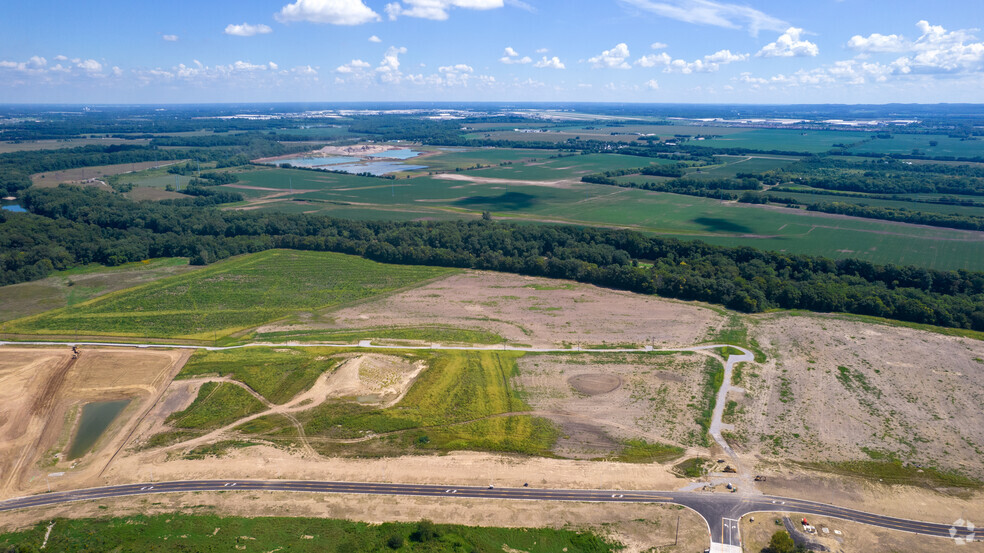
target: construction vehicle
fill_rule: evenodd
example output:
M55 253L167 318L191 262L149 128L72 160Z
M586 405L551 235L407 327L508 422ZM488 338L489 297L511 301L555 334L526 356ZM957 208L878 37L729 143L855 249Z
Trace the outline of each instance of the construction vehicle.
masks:
M754 477L754 481L758 482L762 482L766 481L766 477L761 475L757 475Z
M724 473L735 473L738 471L735 469L729 465L727 465L723 470Z

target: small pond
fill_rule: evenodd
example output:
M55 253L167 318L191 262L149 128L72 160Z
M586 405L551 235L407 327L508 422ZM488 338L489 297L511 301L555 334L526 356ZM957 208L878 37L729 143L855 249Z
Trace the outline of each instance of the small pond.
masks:
M0 207L4 210L14 212L26 212L26 209L21 206L21 205L17 203L4 201Z
M129 399L88 403L83 406L78 428L68 453L68 460L76 459L86 454L110 425L130 402Z

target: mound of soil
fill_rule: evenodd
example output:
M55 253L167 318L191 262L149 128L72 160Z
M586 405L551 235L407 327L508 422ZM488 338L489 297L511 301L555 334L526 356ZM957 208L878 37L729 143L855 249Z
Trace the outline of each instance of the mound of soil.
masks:
M588 374L573 375L567 382L576 390L581 393L590 396L600 395L611 392L617 389L621 386L621 380L619 376L610 374Z

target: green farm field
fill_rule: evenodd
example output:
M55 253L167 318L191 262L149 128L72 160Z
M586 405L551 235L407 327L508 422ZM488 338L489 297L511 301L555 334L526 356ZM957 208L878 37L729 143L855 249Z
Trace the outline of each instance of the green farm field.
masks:
M862 194L847 195L802 193L776 191L768 194L781 198L789 197L798 200L805 204L827 202L836 202L854 204L861 204L874 207L903 208L907 210L937 213L966 215L984 217L984 207L938 204L909 201L903 199L895 200L870 198Z
M611 169L640 167L643 158L602 154L561 158L531 165L521 164L435 176L391 180L280 169L267 169L243 174L242 179L261 187L285 189L289 176L297 193L288 200L263 204L262 209L274 211L309 212L363 220L441 220L478 217L484 211L516 221L539 221L619 227L689 239L697 238L716 244L755 247L798 254L820 255L831 258L857 257L877 263L911 264L946 270L984 270L984 234L757 206L742 205L718 200L579 182L581 175ZM708 169L708 176L727 177L749 169L782 166L789 160L764 157L730 163ZM619 180L655 181L658 177L626 176Z
M833 148L835 144L850 144L870 138L871 132L820 130L781 129L740 129L744 131L726 134L716 132L715 127L702 128L701 135L723 134L719 137L700 141L690 140L687 145L720 148L741 148L766 151L783 151L817 153L825 152Z
M847 150L852 153L905 154L909 154L918 149L922 155L934 157L963 157L967 158L984 157L984 139L965 140L944 135L910 134L893 134L891 139L876 139ZM930 145L933 141L937 145Z
M31 528L0 534L0 546L6 551L36 551L45 543L49 551L112 551L118 553L143 553L151 551L231 551L242 550L326 553L397 551L401 552L504 551L522 551L530 553L553 553L561 551L584 553L604 553L620 549L592 533L553 529L479 527L433 524L427 522L374 524L324 518L284 517L223 517L211 514L164 513L150 516L140 515L113 518L61 519L39 523Z
M74 305L110 292L143 284L166 277L188 272L199 268L188 265L188 260L184 258L159 258L112 267L107 267L95 264L56 272L43 279L0 287L0 303L4 308L0 313L0 321L24 317L50 310Z
M386 265L351 256L333 253L273 250L226 260L189 274L171 277L142 286L113 293L69 307L5 323L1 329L9 333L78 334L211 340L301 311L334 306L387 293L453 272L449 269L413 266Z

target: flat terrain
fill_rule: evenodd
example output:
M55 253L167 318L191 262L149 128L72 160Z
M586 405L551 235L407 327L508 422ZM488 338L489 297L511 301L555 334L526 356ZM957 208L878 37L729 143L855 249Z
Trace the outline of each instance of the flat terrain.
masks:
M387 330L450 327L501 336L506 342L543 347L562 347L570 345L654 344L659 347L686 347L699 342L712 330L724 324L725 319L715 311L695 304L612 290L586 284L550 279L480 271L466 271L414 288L350 307L325 311L310 319L289 324L264 325L258 328L258 338L282 337L285 332L301 338L307 332L347 332L355 340L387 336Z
M129 432L152 405L186 359L188 352L161 350L150 351L85 348L75 360L70 348L28 348L2 347L0 358L0 462L0 493L9 496L37 486L39 478L49 473L61 473L57 478L66 486L77 485L101 471L127 439ZM89 453L74 461L67 460L65 454L74 434L80 408L84 403L129 398L130 403Z
M855 257L878 263L912 264L939 269L984 270L984 232L972 232L812 212L580 182L581 176L598 171L640 167L668 161L613 154L593 154L515 163L511 165L410 178L387 179L270 168L240 174L240 183L225 186L244 194L251 203L241 209L313 213L339 217L372 220L439 220L476 218L488 210L495 218L525 222L549 222L623 228L687 239L698 239L721 245L750 247L833 258ZM790 164L790 158L763 156L717 156L721 163L688 175L701 178L730 178L743 171L760 171ZM649 182L660 178L629 174L618 180Z
M145 139L94 138L75 138L57 140L53 139L47 140L36 140L16 142L0 142L0 154L21 151L52 150L94 145L101 146L107 146L124 144L131 145L146 145L149 141Z
M181 161L159 161L139 162L113 165L95 166L55 171L35 174L31 176L34 186L43 187L54 187L61 183L76 183L85 181L89 179L98 179L110 176L136 172L151 168L180 162Z
M979 480L984 479L984 416L979 407L984 400L984 342L911 329L822 316L776 315L753 316L750 331L771 358L766 364L745 367L739 385L747 391L733 395L736 426L733 443L754 463L753 459L790 460L820 463L833 470L877 472L878 464L896 460L903 464L915 463L927 470L893 471L877 475L885 479L905 481L932 480L929 469L954 470Z
M386 265L343 254L295 251L271 250L227 260L188 274L169 277L140 287L116 292L70 307L6 323L2 330L15 333L72 334L191 338L211 340L303 310L337 305L394 291L454 271L449 269L411 266Z

